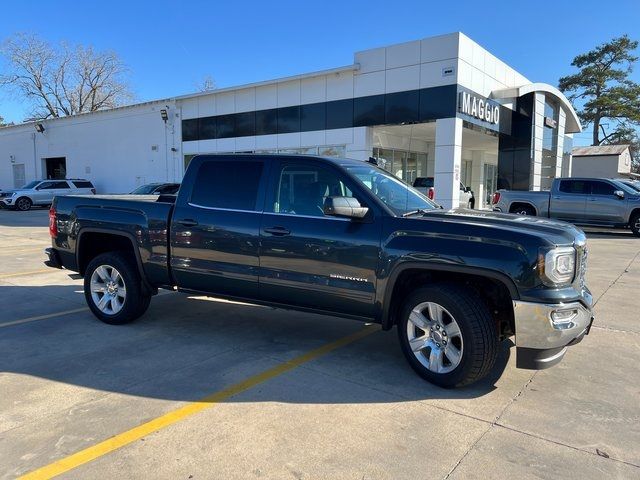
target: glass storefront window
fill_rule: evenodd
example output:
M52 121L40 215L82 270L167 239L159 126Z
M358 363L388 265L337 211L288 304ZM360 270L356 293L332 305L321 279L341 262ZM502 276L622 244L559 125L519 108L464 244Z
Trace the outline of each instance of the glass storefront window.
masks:
M375 147L373 150L373 156L378 161L378 165L382 168L408 183L412 184L417 177L423 177L428 175L427 168L427 154L423 152L412 152L408 151Z
M543 127L542 165L541 168L541 190L550 190L552 182L556 175L557 154L559 109L558 105L554 102L548 100L545 102L544 113L545 118L552 121L548 125L546 119Z

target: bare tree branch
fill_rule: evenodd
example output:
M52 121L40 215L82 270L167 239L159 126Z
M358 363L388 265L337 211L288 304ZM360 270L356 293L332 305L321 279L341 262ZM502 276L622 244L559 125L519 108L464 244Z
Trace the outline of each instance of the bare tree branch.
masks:
M9 65L9 72L0 75L0 86L9 90L17 96L30 102L32 106L31 118L42 119L83 113L112 108L133 101L133 96L126 80L127 68L115 52L95 52L92 47L77 46L72 48L65 44L54 46L45 42L34 35L19 34L4 42L0 48L0 54L5 57Z

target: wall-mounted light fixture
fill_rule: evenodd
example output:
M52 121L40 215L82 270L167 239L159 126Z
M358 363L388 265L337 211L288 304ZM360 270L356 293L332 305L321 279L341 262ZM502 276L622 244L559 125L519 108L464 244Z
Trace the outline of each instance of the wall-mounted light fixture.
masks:
M10 155L9 158L11 163L15 163L15 157L14 155Z
M166 123L168 119L168 113L167 109L161 109L160 112L162 120Z
M39 133L44 133L45 129L44 125L41 123L36 123L35 126L36 131Z

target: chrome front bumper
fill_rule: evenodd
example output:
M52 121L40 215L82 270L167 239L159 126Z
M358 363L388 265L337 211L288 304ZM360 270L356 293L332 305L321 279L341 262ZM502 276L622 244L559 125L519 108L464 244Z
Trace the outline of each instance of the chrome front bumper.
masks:
M548 304L514 301L514 312L516 336L517 358L517 364L518 368L540 369L547 368L556 364L562 359L568 346L579 342L588 333L594 318L591 308L580 302L575 302L559 304ZM591 296L586 294L587 305L591 305Z

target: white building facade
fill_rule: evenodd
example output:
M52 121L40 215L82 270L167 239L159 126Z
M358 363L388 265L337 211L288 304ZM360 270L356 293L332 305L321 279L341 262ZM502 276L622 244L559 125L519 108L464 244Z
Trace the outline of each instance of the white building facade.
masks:
M119 108L113 110L9 127L0 129L0 188L6 189L34 179L63 177L90 178L100 192L126 192L145 182L180 181L189 161L196 154L237 153L289 153L343 156L364 160L375 157L379 165L411 184L418 177L434 177L435 199L447 208L459 206L460 181L473 188L478 208L486 205L495 188L543 189L569 165L573 134L582 128L568 100L553 86L531 82L463 34L455 33L355 53L353 64L334 69Z

